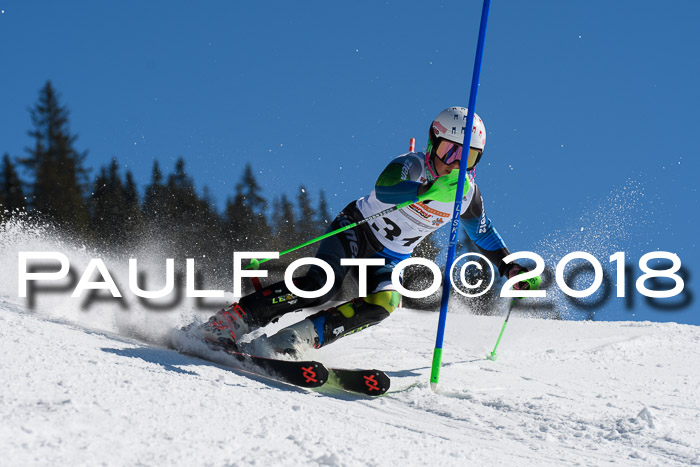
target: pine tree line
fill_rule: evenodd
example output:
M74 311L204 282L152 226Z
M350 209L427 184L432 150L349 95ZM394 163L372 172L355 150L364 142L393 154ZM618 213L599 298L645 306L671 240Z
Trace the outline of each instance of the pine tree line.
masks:
M40 91L38 102L30 110L32 129L28 132L33 144L26 149L27 155L13 160L8 154L4 155L0 169L0 222L15 213L25 211L32 216L51 223L95 246L129 252L143 246L146 239L157 239L163 253L181 258L190 257L198 258L198 265L221 273L230 271L232 251L280 251L321 234L332 219L322 190L318 206L314 209L307 188L300 186L295 205L284 193L270 202L263 196L263 190L249 164L245 168L233 195L227 199L222 213L218 212L206 188L200 195L192 179L187 173L185 159L178 158L172 173L164 175L156 161L153 168L151 181L141 196L131 171L123 173L115 156L109 164L100 168L92 180L84 164L86 153L76 150L77 135L70 133L67 108L59 104L59 96L48 81ZM17 167L23 167L29 179L21 181Z
M283 193L270 201L263 196L263 191L249 163L245 168L232 196L226 200L223 212L218 212L206 187L200 195L192 179L187 173L185 160L181 157L177 159L172 173L164 175L157 161L153 165L151 180L141 196L131 171L123 173L116 157L108 164L100 168L93 179L83 164L87 153L75 149L76 135L71 133L68 124L68 109L61 105L52 84L48 81L40 91L38 102L30 111L33 128L28 133L34 145L26 149L27 155L13 160L7 153L3 156L0 171L0 224L19 212L45 222L49 222L97 249L117 251L136 258L146 248L158 247L160 256L178 258L195 258L197 270L206 272L204 279L209 283L223 283L231 277L233 251L282 251L319 235L327 229L332 218L322 189L317 207L313 206L308 190L302 185L293 200ZM417 247L414 255L434 260L439 250L429 237ZM313 254L313 246L285 256L269 268L282 270L294 259ZM424 281L424 273L406 270L403 283L409 288ZM18 173L19 166L29 175L23 182Z

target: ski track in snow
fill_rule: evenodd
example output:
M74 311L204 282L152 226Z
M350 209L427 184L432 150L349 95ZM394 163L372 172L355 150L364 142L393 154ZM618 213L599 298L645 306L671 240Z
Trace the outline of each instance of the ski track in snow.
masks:
M700 465L700 406L697 395L700 329L689 325L618 322L569 322L512 317L494 363L484 358L496 339L503 318L452 313L448 318L441 382L436 395L428 385L437 314L398 309L387 322L307 355L332 365L374 367L386 370L392 378L392 388L386 396L374 399L333 390L306 391L118 335L117 316L88 320L91 330L83 326L79 315L68 318L45 311L32 312L0 295L1 404L0 445L4 465L192 465L388 465L396 462L412 465L660 465Z

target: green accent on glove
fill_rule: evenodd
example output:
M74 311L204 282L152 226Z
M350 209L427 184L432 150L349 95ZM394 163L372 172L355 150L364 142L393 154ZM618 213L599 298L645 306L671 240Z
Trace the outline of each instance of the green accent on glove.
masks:
M529 290L539 290L542 280L541 275L540 277L539 275L532 278L527 279L526 281L529 285Z
M449 174L439 177L432 182L424 193L418 197L419 201L429 200L433 200L441 202L454 202L456 197L456 192L459 176L459 169L454 169ZM464 183L464 193L467 193L470 187L470 183L467 177Z
M523 290L539 290L540 287L542 282L542 279L540 275L536 276L519 282L522 282L528 284L528 288ZM520 271L517 275L522 274L526 272L527 271ZM519 299L525 298L523 297L516 297Z

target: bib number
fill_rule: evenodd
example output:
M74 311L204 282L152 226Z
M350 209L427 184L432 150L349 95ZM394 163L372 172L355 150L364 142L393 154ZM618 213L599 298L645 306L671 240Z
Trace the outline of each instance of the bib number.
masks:
M371 223L372 228L379 234L385 237L388 241L392 242L401 243L403 247L409 247L421 239L421 236L401 238L402 230L396 223L387 218L383 217L381 219L383 220L386 226L382 229L374 222Z

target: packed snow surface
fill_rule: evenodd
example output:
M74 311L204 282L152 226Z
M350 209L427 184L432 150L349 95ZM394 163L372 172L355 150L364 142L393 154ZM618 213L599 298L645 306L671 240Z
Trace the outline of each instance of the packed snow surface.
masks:
M386 322L307 355L334 366L383 368L392 377L392 388L385 396L374 399L326 388L312 392L248 374L132 338L156 323L162 333L181 324L172 313L146 312L158 317L112 309L67 313L43 303L35 312L0 292L0 464L5 465L503 465L700 465L700 328L688 325L629 322L574 322L511 317L494 362L484 358L494 344L504 318L477 316L457 310L448 316L442 371L437 393L430 390L429 377L438 314L398 308ZM292 321L303 316L299 313L284 319Z
M92 257L103 257L123 293L127 291L128 257L89 251L46 227L20 221L5 223L0 230L0 403L0 465L336 465L340 466L391 465L508 465L700 465L700 327L670 323L563 321L528 318L514 312L501 342L496 361L487 360L503 323L506 303L492 316L477 316L453 302L448 315L441 376L437 392L430 390L429 378L438 314L399 308L383 323L305 355L333 366L383 369L392 377L392 387L384 397L369 398L330 388L308 391L169 350L163 346L180 326L209 316L186 300L165 312L144 308L131 294L120 301L93 301L87 308L83 299L70 299L71 286L51 293L42 290L32 308L18 293L18 253L24 251L59 251L68 254L72 270L81 273ZM158 289L166 255L157 241L134 253ZM302 312L283 317L269 332L304 317Z

